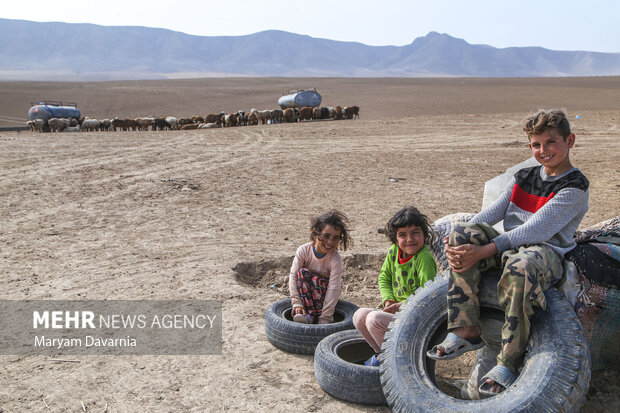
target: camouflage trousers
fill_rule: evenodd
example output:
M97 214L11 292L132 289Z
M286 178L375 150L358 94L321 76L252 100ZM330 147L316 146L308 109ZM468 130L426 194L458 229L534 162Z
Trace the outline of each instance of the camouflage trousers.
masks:
M530 331L530 319L536 308L546 309L544 291L561 278L563 269L560 258L548 245L525 245L481 261L475 266L461 273L450 272L448 299L448 329L479 325L480 306L478 297L481 272L498 267L502 272L497 288L499 303L505 310L505 321L502 328L502 341L501 350L497 358L498 364L507 367L516 374L523 361ZM460 223L455 225L449 237L449 245L453 246L467 244L485 245L500 234L487 224Z

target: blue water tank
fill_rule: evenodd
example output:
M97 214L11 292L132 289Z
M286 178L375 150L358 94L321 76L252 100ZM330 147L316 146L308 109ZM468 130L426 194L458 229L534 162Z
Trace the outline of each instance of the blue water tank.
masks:
M80 112L77 107L77 103L69 103L46 101L41 102L35 102L31 103L31 107L28 113L29 120L40 119L44 120L47 124L48 120L52 118L71 118L80 119Z
M278 101L278 105L283 109L289 108L312 107L317 107L321 105L322 99L321 95L314 89L309 90L300 90L290 91L280 97Z

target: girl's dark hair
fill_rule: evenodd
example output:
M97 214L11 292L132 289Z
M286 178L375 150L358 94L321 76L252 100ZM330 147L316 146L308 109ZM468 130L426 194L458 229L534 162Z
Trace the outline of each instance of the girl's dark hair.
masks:
M413 225L420 227L423 232L425 240L425 244L431 246L437 235L432 230L428 222L428 218L416 208L412 206L406 206L398 211L388 222L385 227L385 233L392 243L397 244L397 237L396 235L399 228L401 228Z
M344 251L349 247L353 245L353 241L349 234L348 225L349 221L348 217L343 213L336 210L332 210L312 218L310 227L311 233L310 239L314 241L316 236L322 232L326 225L331 225L336 229L341 231L341 240L340 245Z

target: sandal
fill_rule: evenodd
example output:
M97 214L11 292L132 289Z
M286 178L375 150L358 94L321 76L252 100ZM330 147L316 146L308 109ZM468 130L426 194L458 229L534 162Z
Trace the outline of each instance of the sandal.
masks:
M425 354L430 358L436 360L447 360L455 358L467 352L480 349L486 345L480 337L472 339L465 339L460 337L455 334L450 332L441 344L435 346ZM440 356L437 355L437 348L440 346L444 348L444 355Z
M516 381L516 376L509 369L504 366L496 365L481 379L481 383L478 390L481 397L485 398L495 396L501 393L496 393L491 391L492 386L486 382L487 379L491 379L497 384L501 385L506 389Z

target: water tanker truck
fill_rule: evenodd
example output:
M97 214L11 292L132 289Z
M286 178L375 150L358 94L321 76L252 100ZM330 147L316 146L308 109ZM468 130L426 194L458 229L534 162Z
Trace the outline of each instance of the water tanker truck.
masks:
M77 103L69 102L41 101L39 102L32 102L28 115L29 120L42 119L47 128L48 120L52 118L80 119L80 112L77 107Z
M278 100L278 104L282 109L308 107L316 107L320 106L322 99L321 95L314 89L310 89L308 90L293 90L282 93L284 94Z

